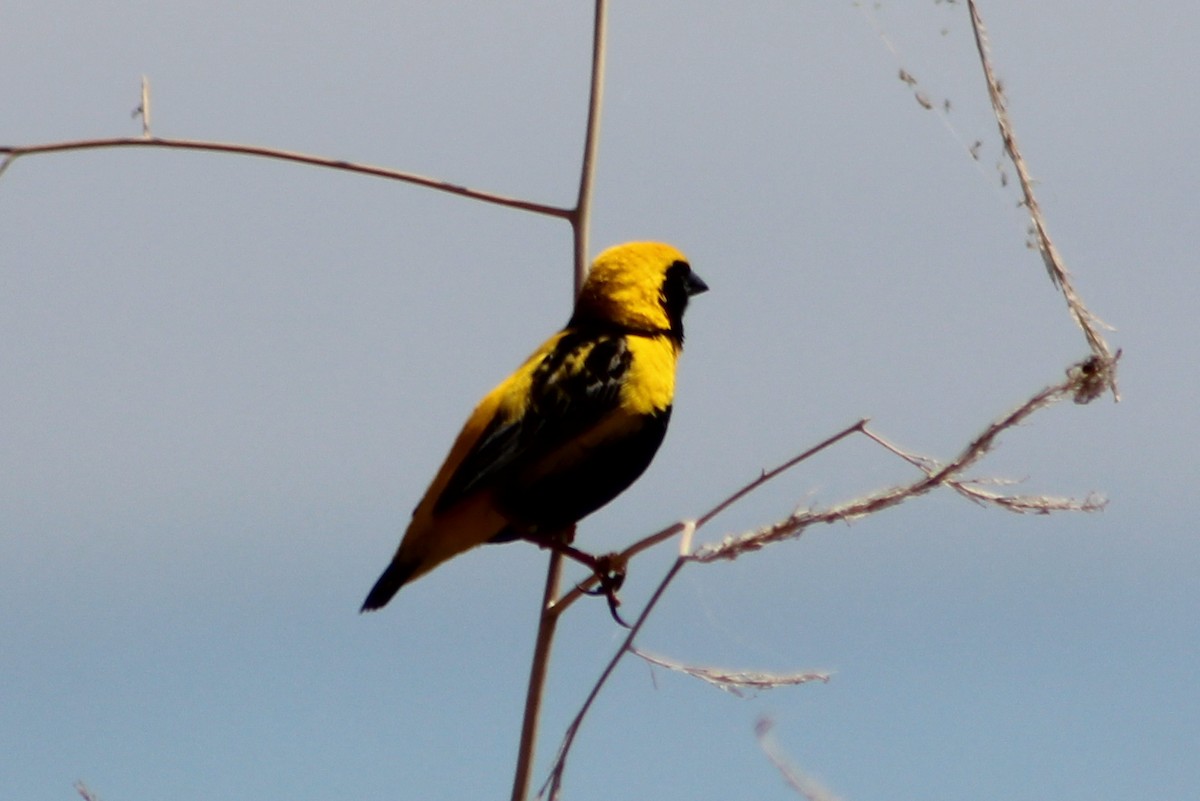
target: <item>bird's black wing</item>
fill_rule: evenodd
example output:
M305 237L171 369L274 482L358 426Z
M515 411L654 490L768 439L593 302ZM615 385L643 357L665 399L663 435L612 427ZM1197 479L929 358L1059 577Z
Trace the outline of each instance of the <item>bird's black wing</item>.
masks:
M627 375L632 357L625 337L619 334L591 334L569 329L533 368L528 400L523 414L513 419L494 418L452 475L435 504L434 512L443 510L473 491L494 484L512 476L523 467L554 451L599 422L619 404L622 383Z

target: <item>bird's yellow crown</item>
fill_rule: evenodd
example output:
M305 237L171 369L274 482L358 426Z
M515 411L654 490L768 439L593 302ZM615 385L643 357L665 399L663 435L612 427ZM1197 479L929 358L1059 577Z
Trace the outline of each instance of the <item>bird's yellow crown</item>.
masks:
M608 248L597 256L577 300L573 323L602 322L637 331L658 332L674 331L680 325L664 294L670 270L690 272L685 254L670 245L654 242L632 242Z

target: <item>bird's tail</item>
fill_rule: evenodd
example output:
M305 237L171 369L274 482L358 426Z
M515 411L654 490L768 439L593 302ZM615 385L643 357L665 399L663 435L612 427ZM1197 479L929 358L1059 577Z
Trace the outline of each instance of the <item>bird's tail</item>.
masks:
M397 560L392 561L379 578L367 596L359 612L364 612L376 610L386 605L398 591L413 575L416 566L412 562Z

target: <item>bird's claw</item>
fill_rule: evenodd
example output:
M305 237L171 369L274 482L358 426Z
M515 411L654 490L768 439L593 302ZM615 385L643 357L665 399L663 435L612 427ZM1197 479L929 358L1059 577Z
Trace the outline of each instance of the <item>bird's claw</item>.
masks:
M626 576L624 564L616 553L596 557L596 562L593 568L594 574L599 586L594 589L580 589L584 594L595 596L603 596L607 601L610 613L615 621L624 628L631 628L629 624L622 618L618 611L621 602L617 594L622 586Z

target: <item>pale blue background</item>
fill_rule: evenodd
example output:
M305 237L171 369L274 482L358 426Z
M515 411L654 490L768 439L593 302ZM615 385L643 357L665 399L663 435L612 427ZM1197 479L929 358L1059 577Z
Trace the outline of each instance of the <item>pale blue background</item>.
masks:
M0 181L0 800L70 799L80 778L104 800L507 798L544 556L521 544L473 552L408 588L381 614L360 618L356 608L390 555L408 515L472 403L568 316L571 286L566 224L381 180L247 158L141 149L22 159ZM1022 517L977 507L944 492L851 526L831 527L737 563L686 570L641 638L644 648L684 661L769 670L835 669L833 682L736 699L692 680L627 661L585 725L567 774L567 798L794 798L756 746L753 723L767 713L792 760L848 800L1195 798L1200 780L1200 549L1193 520L1197 480L1197 120L1195 4L1008 0L983 4L1016 126L1056 240L1092 308L1118 328L1124 402L1058 407L1010 434L975 474L1025 478L1024 491L1111 497L1104 514ZM869 12L851 3L614 3L592 249L632 238L662 238L683 247L713 290L694 303L671 436L644 481L581 527L580 542L601 551L698 512L736 486L862 415L903 446L947 458L988 421L1052 381L1087 351L1025 237L1016 188L999 184L999 148L962 3L889 3ZM575 197L592 15L588 3L16 2L0 18L0 140L9 144L134 133L139 76L151 77L155 133L273 145L407 169L549 203ZM792 472L701 532L709 539L913 477L911 467L859 440ZM552 663L538 781L565 726L621 635L597 600L569 615ZM671 545L635 566L625 597L635 610L670 560ZM903 66L935 102L951 99L949 114L923 110L896 75Z

